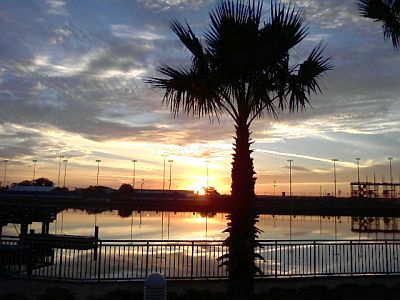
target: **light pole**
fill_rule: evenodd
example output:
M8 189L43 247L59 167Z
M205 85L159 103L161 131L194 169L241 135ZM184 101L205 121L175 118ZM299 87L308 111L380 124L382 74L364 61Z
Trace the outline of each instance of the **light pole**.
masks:
M393 158L392 157L388 157L389 162L390 166L390 182L391 186L390 190L391 192L391 196L393 196L393 184L392 169L392 162Z
M359 164L360 158L355 158L357 162L357 178L358 186L360 183L360 179Z
M291 173L292 168L292 164L293 160L291 159L287 160L288 163L289 161L289 171L290 169L289 176L290 174L289 180L289 184L290 190L289 195L292 196L292 173L291 175L292 171Z
M101 161L102 160L96 160L97 164L97 177L96 186L98 189L99 185L99 165Z
M274 179L273 186L273 194L275 197L276 186L276 182Z
M336 162L339 160L337 159L332 159L333 163L334 171L334 195L336 198L336 193L337 189L336 187L337 183L336 176Z
M171 190L172 174L172 166L173 160L168 160L169 164L169 190Z
M66 185L66 176L67 166L68 160L63 160L64 164L64 175L63 186L65 189Z
M209 189L209 164L208 166L209 161L207 160L205 161L206 165L206 193L208 193Z
M358 187L357 196L359 196L360 192L360 177L359 168L359 164L360 158L355 158L357 162L357 177Z
M33 174L32 185L35 179L36 167L37 160L35 159L31 161L34 163L33 168Z
M59 160L59 163L58 176L57 186L59 187L60 185L60 176L61 168L62 158L63 160L64 156L58 156Z
M163 157L163 189L162 189L164 192L165 188L165 173L166 163L166 159L167 155L162 155Z
M3 163L4 161L4 171L3 182L5 188L6 185L6 178L7 166L8 160L4 160Z
M133 170L132 183L133 191L135 188L135 178L136 164L137 160L135 159L136 160L131 160L133 164Z

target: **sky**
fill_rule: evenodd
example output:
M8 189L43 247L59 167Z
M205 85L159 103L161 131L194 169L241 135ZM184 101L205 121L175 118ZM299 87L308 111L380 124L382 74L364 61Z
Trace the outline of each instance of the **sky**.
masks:
M162 188L166 154L165 187L169 187L169 167L172 172L171 188L199 190L207 184L207 167L209 185L224 193L230 193L230 168L234 130L232 120L225 114L219 122L195 118L181 114L176 119L162 103L163 91L148 86L145 77L160 76L156 69L165 64L181 67L190 65L190 56L169 28L171 20L187 21L198 36L202 37L209 23L209 13L218 2L209 0L139 0L77 1L49 0L45 1L3 0L0 5L0 180L7 184L33 178L33 160L37 160L34 176L48 178L63 186L64 173L68 188L96 185L98 161L99 159L99 184L117 188L123 183L131 183L133 179L133 160L137 160L135 167L135 186L146 188ZM381 25L358 16L356 0L297 0L296 4L306 10L309 36L291 53L294 63L322 40L327 44L326 54L331 57L335 69L322 78L322 93L311 97L311 107L300 113L280 113L278 120L266 118L256 121L252 127L254 165L257 176L256 190L257 194L289 193L289 165L287 160L292 159L292 194L334 193L332 158L338 159L336 166L338 188L346 196L349 192L349 182L357 180L356 156L360 158L360 177L371 180L375 173L376 181L389 180L389 157L393 157L392 168L394 181L399 181L400 173L400 79L400 51L394 50L389 40L384 42ZM268 15L269 1L264 1L265 19ZM60 156L68 160L66 174L64 163L60 165Z

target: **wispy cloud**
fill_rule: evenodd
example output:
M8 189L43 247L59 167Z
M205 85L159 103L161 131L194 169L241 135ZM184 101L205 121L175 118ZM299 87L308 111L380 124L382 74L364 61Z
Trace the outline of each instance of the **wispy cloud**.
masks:
M322 162L332 164L332 159L329 159L321 157L312 156L299 154L291 153L280 152L271 150L257 149L255 149L255 152L266 153L280 156L291 157L295 157L304 159L309 160ZM344 167L353 168L357 166L356 163L347 161L341 161L337 164L339 164Z
M66 7L66 2L63 0L46 0L46 2L49 6L49 9L46 11L50 14L57 15L62 15L66 16L68 15Z

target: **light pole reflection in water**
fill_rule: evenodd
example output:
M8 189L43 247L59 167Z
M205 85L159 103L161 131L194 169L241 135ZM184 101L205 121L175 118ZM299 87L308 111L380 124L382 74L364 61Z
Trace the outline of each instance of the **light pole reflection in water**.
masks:
M170 213L168 210L168 215L167 230L167 238L169 241L170 237Z
M161 213L161 240L163 240L163 232L164 234L163 226L163 222L164 224L163 219L163 210Z
M205 222L205 235L207 239L208 237L208 213L206 213Z
M134 214L132 211L131 216L131 221L130 234L130 238L132 242L133 239L133 225L134 221L133 214Z

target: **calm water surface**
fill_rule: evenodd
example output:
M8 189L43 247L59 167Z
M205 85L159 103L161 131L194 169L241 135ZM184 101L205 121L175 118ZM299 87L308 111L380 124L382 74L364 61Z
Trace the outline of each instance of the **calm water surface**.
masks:
M123 239L146 240L152 239L161 240L202 240L206 239L215 240L224 240L228 235L222 232L226 227L226 213L206 214L182 212L166 212L144 211L124 212L112 211L90 214L84 211L68 209L58 214L56 220L50 224L50 233L78 235L94 235L94 225L99 225L99 238L104 239ZM260 215L260 220L257 225L263 232L258 238L263 239L271 239L276 240L291 239L295 240L308 239L400 239L398 223L400 218L354 218L345 216L339 217ZM3 230L3 235L18 235L19 225L8 224ZM41 223L32 223L29 228L41 232Z

